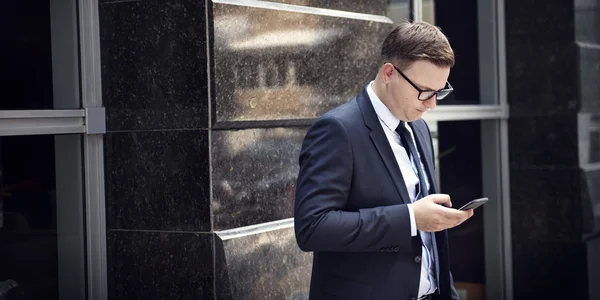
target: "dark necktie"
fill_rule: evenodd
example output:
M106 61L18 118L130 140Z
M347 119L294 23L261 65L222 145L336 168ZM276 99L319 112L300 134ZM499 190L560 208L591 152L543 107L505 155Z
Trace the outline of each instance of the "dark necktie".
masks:
M406 127L406 122L402 121L396 129L396 131L400 136L403 146L407 152L410 161L411 156L418 174L419 182L419 193L415 197L415 201L430 194L425 180L425 174L413 139L410 133ZM439 266L436 241L434 234L429 232L421 232L423 242L430 252L433 253L433 258L435 265L435 277L439 280L439 273L436 271L439 270Z
M412 156L412 159L417 170L419 182L419 194L421 197L415 199L415 201L430 194L426 185L425 174L422 168L417 150L413 139L410 133L406 127L406 122L401 121L399 125L396 129L396 131L400 136L403 145L408 155L410 160Z

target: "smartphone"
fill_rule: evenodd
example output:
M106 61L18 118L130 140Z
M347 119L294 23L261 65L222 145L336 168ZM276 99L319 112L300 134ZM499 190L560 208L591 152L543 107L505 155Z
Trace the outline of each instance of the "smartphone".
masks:
M486 197L482 198L481 198L473 200L461 207L459 210L463 210L474 209L486 203L489 199Z

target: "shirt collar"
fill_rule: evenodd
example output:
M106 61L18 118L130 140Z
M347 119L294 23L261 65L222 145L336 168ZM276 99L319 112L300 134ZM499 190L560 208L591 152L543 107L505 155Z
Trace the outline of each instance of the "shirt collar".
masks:
M368 84L366 89L374 109L379 119L388 127L392 130L394 130L400 125L400 120L391 113L391 112L379 98L375 93L372 87L373 81Z

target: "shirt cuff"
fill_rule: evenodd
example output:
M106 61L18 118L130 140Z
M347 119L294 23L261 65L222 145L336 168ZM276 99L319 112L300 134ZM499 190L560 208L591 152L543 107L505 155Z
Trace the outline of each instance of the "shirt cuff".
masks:
M414 212L412 206L412 204L407 204L408 209L410 218L411 230L411 236L413 237L417 235L416 220L415 222Z

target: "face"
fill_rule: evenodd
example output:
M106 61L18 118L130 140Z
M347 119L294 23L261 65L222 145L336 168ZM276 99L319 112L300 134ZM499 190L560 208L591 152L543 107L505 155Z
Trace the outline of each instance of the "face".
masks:
M385 95L381 100L396 117L403 121L411 122L420 119L425 112L436 107L437 98L434 96L427 100L423 101L419 100L419 91L406 80L394 67L391 63L386 63L380 71L381 80L384 85ZM402 72L412 83L422 90L432 90L436 91L445 88L449 75L451 69L447 67L441 68L427 61L421 60L413 63Z

